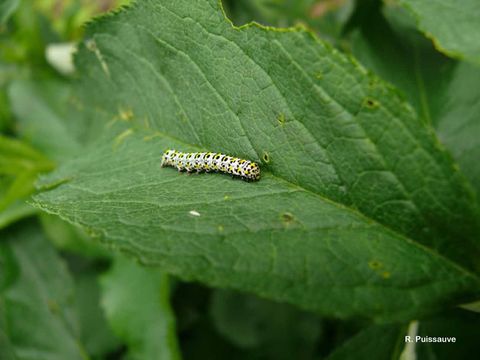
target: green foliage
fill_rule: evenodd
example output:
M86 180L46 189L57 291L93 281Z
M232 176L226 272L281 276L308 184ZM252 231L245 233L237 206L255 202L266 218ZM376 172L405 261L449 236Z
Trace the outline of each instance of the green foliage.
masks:
M18 6L20 2L20 0L2 0L0 4L0 26L3 26L11 15L16 9Z
M36 210L24 202L34 192L34 182L38 174L47 171L52 170L53 164L50 160L26 143L18 140L0 135L0 229L24 217L34 213Z
M157 270L142 267L128 260L118 257L110 271L102 277L103 296L102 303L113 329L129 346L129 359L179 359L175 335L174 321L169 303L169 283L167 275Z
M80 339L87 353L93 358L102 358L107 356L118 348L120 344L120 340L114 335L109 325L104 312L101 306L101 291L98 278L102 273L95 262L91 262L79 261L79 259L74 258L70 260L70 265L74 268L75 296L75 308L79 320L80 330Z
M116 0L0 1L0 359L253 359L424 359L466 358L479 351L474 334L478 324L480 229L480 132L479 14L474 0L457 5L452 1L308 0L223 0L197 0L144 0L135 2ZM258 162L262 171L261 181L248 183L219 174L180 174L173 169L160 167L161 155L167 147L185 151L219 151ZM405 343L405 335L456 336L456 344ZM56 73L58 61L72 69L69 53L55 53L52 49L69 48L76 40L75 71ZM119 9L92 20L92 16L114 8Z
M57 359L85 359L85 353L79 341L77 319L73 311L73 283L64 264L39 231L38 226L23 224L22 228L12 232L3 239L0 246L2 285L0 295L2 306L3 327L0 331L7 335L17 359L36 359L40 358ZM3 358L2 352L4 348L0 348L0 357Z
M155 264L185 279L195 279L216 286L226 286L249 291L335 316L357 315L385 319L403 319L433 311L448 299L468 298L476 293L479 280L416 242L424 244L469 269L477 269L478 249L478 212L471 193L451 161L410 107L379 79L365 73L362 68L302 30L278 32L257 26L235 29L226 20L215 1L186 6L177 2L148 2L94 23L87 30L87 41L82 45L76 62L86 75L79 89L81 108L96 108L107 121L119 123L120 131L110 125L111 140L102 138L87 151L38 183L43 192L34 199L40 208L98 232L104 242L121 249L150 264ZM263 180L254 184L232 181L222 176L180 176L170 169L158 168L161 151L167 148L214 150L234 154L263 163ZM452 244L461 238L465 246L453 248ZM409 271L419 263L424 264L422 271ZM151 90L138 96L139 86ZM294 75L284 76L287 69Z
M438 49L447 54L461 59L465 59L480 64L480 51L478 27L480 22L480 9L476 0L465 0L460 3L453 0L400 0L399 2L412 12L415 16L417 20L419 28L428 37L432 39Z

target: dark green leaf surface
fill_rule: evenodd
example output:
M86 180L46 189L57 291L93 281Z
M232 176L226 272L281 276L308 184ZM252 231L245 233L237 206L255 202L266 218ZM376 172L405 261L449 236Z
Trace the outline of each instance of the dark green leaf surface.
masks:
M105 310L109 323L116 334L128 344L129 359L150 360L179 359L179 353L177 348L174 321L169 302L170 289L168 276L157 269L143 267L127 259L118 257L115 261L112 269L102 277L102 304Z
M258 358L284 360L297 359L313 359L316 348L316 344L321 334L321 323L319 319L311 314L298 310L289 305L275 303L247 294L243 294L227 290L216 290L212 295L211 313L214 324L218 332L233 344L241 348L250 350L252 355L256 354Z
M416 346L417 359L436 360L463 359L469 359L474 354L478 352L478 330L480 326L480 314L457 309L446 313L434 318L419 322L418 335L424 337L455 337L456 341L453 343L446 343L418 342Z
M216 1L150 1L92 23L76 62L83 75L78 101L83 109L96 109L95 121L107 123L111 133L120 122L124 131L111 141L102 140L38 184L47 191L36 197L37 206L100 234L105 242L129 253L147 263L159 265L183 278L199 280L215 286L231 286L337 316L359 315L380 318L402 318L433 311L478 291L478 280L443 257L438 252L470 268L476 267L478 248L478 210L458 171L430 132L395 92L355 63L301 30L276 31L256 26L234 28L225 19ZM236 182L222 175L179 175L172 169L159 169L161 152L168 148L221 151L261 162L263 177L259 183Z
M399 325L394 324L390 325L373 325L366 328L350 339L328 356L327 360L342 360L353 359L358 360L381 359L398 359L404 347L404 337L407 333L406 327Z
M67 175L75 179L37 197L43 209L84 225L103 235L106 243L129 252L145 263L156 264L187 279L198 279L213 285L241 288L310 308L338 315L354 314L383 317L401 317L417 310L412 305L420 300L429 304L429 311L476 284L476 280L443 258L347 208L329 202L317 195L268 174L258 183L247 183L219 175L179 175L174 169L159 169L159 150L175 143L158 137L145 142L145 135L137 132L124 139L121 144L96 145L93 151L77 162L71 162L47 180L63 182ZM142 161L137 159L131 154L142 154ZM191 215L194 210L201 216ZM104 181L107 173L110 181Z
M3 360L13 360L17 359L14 353L14 349L6 332L6 322L5 315L4 300L0 295L0 358ZM4 267L2 263L0 266Z
M455 0L400 0L400 3L412 12L418 21L418 26L421 31L435 43L437 49L451 56L480 64L480 7L477 0L463 0L459 2Z
M86 350L91 357L95 359L101 359L111 352L120 347L120 343L119 338L115 337L107 322L105 313L101 307L101 293L98 278L99 273L93 267L84 264L73 271L75 286L75 308L77 312L81 330L80 336Z
M1 264L1 277L7 277L6 286L0 290L0 295L4 308L4 329L0 330L8 337L16 359L46 359L51 360L82 359L86 357L79 343L77 324L73 309L73 283L64 264L55 253L53 249L41 234L38 226L24 224L23 229L18 229L11 233L2 233L2 242L0 246ZM1 347L0 356L3 360L2 351Z

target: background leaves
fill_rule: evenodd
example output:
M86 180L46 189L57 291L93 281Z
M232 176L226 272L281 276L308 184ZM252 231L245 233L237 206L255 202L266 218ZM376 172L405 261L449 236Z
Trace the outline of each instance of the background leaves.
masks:
M433 1L419 0L421 1L402 0L399 2L408 9L416 16L419 28L424 32L426 36L432 39L438 49L449 55L478 63L480 62L480 48L478 44L477 31L480 20L480 11L475 0L466 1L462 2L460 7L457 2L452 0L443 1L437 0Z
M103 296L102 303L108 318L118 336L124 340L129 348L129 359L179 359L175 335L174 319L171 313L169 302L169 277L155 269L144 268L129 261L119 257L109 272L102 277Z
M64 264L39 231L39 227L32 224L17 230L3 240L0 249L0 255L2 259L2 288L0 296L2 304L4 318L2 332L8 336L11 346L11 350L21 359L47 358L52 359L85 359L84 349L79 341L78 326L78 320L73 311L73 284ZM3 346L0 352L3 358Z

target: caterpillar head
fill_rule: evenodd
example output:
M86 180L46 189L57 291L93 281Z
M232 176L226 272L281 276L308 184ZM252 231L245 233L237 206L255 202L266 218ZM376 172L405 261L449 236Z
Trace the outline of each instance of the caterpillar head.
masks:
M248 166L246 172L245 170L246 177L250 180L259 180L260 178L260 168L257 163L251 162Z

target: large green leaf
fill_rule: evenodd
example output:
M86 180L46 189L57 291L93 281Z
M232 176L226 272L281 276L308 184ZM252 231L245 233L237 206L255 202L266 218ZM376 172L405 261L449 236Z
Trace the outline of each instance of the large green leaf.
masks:
M168 276L157 269L143 267L127 259L118 257L110 271L102 277L102 304L106 312L107 318L116 334L127 343L129 350L129 358L146 360L151 359L180 359L176 341L174 318L170 307L169 298L170 290Z
M124 130L109 142L107 136L38 184L45 192L36 197L36 205L99 234L106 243L123 250L149 264L157 264L183 278L245 290L337 316L358 315L381 318L401 318L431 312L477 293L479 280L464 270L478 267L478 212L474 199L455 166L431 133L392 89L303 29L277 31L256 25L236 28L226 21L217 1L149 1L91 23L76 61L82 76L77 100L83 109L96 109L96 123L103 121L111 135L118 126ZM179 175L172 169L159 169L161 153L167 148L222 151L261 162L264 177L257 184L233 181L222 175ZM465 266L461 268L437 252Z
M471 61L480 64L480 8L477 0L464 0L460 2L453 0L400 0L400 3L412 12L417 19L419 28L427 37L431 38L439 50L451 56Z
M64 264L41 234L38 226L29 225L24 223L22 228L18 228L10 233L2 232L2 242L0 246L0 281L3 285L0 289L0 298L4 308L3 319L0 323L4 325L0 332L6 334L11 345L11 350L17 359L84 359L86 356L79 342L78 327L73 308L73 283ZM2 359L5 348L1 346L0 355Z

